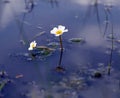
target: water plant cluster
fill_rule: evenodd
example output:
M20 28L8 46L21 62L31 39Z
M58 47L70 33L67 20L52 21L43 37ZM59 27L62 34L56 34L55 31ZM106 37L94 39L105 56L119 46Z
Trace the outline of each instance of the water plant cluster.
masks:
M115 94L115 98L119 98L120 90L120 84L119 71L116 72L116 69L115 69L117 62L114 61L116 54L116 50L120 55L120 51L117 45L120 45L120 39L116 38L116 34L114 22L114 15L113 10L114 6L111 4L106 4L102 5L100 0L94 0L88 7L83 16L79 12L75 11L75 13L71 13L72 17L70 16L71 19L74 15L74 18L78 24L74 26L70 18L67 25L67 21L58 23L52 24L47 28L48 24L43 30L45 23L43 25L39 24L37 26L31 23L27 19L30 14L35 12L34 10L38 11L42 9L37 9L38 5L40 5L35 2L45 2L49 3L55 12L62 11L58 9L60 5L60 0L23 0L24 4L24 8L22 11L22 15L20 16L13 12L16 10L10 6L9 6L12 10L17 29L20 37L20 43L19 49L15 50L10 50L15 52L9 53L9 62L13 64L12 67L2 68L3 64L0 64L0 98L6 98L10 95L15 97L18 96L21 98L89 98L93 98L95 95L95 93L99 95L98 98L112 98ZM102 47L93 47L94 45L89 47L89 41L93 41L93 43L97 43L97 39L93 32L97 33L105 39L105 43L109 44L105 53L103 53ZM96 26L98 30L92 31L92 24L89 20L96 22ZM9 4L13 1L11 0L2 0L0 3ZM80 35L86 35L86 30L89 31L88 35L93 36L90 40L89 37L83 37ZM15 89L16 94L11 95L11 88ZM9 69L12 69L13 75L9 75ZM74 2L79 2L76 6L83 1L75 0ZM84 61L84 56L88 53L86 60ZM88 24L91 27L87 29L86 28ZM67 11L72 10L65 7ZM92 59L93 61L92 63L88 62ZM74 1L70 0L70 4L71 4ZM36 34L37 29L40 32ZM100 49L102 50L100 52L96 51ZM63 4L61 9L65 9L64 8ZM105 22L102 24L101 19ZM75 31L74 33L73 27L75 27ZM27 36L26 32L30 32ZM110 94L105 93L106 90ZM84 32L81 34L79 34L79 32ZM82 61L86 63L81 64ZM39 15L37 12L35 15ZM66 39L64 35L68 37ZM34 64L36 66L30 66ZM33 32L35 30L35 35ZM22 48L20 51L20 46ZM99 61L103 59L106 60ZM28 66L23 66L26 64ZM32 71L35 69L34 73ZM38 21L34 20L38 23ZM80 31L76 29L82 30ZM96 40L92 40L95 38ZM10 90L7 92L5 91Z

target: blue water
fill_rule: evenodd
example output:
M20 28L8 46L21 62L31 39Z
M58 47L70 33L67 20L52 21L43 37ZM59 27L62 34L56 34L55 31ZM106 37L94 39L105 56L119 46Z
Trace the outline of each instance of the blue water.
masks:
M111 1L103 0L53 0L26 0L26 4L24 0L1 0L0 3L0 66L0 71L5 71L8 75L0 78L1 83L9 79L11 81L6 83L4 87L0 91L0 98L62 98L60 97L67 98L120 98L120 80L119 76L120 64L120 49L119 21L120 11L119 5L120 5L119 1L109 0ZM64 50L63 52L62 65L65 69L65 72L56 72L55 68L58 65L60 52L59 38L54 36L49 33L51 29L59 25L63 25L70 31L63 34L62 37ZM39 56L33 59L32 59L30 55L30 50L28 52L29 42L36 40L38 46L52 47L48 45L53 42L57 44L53 51L50 55L44 56ZM114 46L112 60L111 70L111 74L107 76L107 68L109 61L110 63L111 42L110 34L112 33L112 25L113 23L114 42ZM82 38L84 42L69 42L73 38ZM94 78L94 74L96 71L101 73L103 77ZM105 9L106 5L108 9L107 16L105 13ZM34 36L43 32L40 36L36 37ZM105 29L106 23L108 23L108 27ZM21 75L21 77L17 78L15 77ZM29 4L35 4L32 6ZM108 17L108 20L105 18Z

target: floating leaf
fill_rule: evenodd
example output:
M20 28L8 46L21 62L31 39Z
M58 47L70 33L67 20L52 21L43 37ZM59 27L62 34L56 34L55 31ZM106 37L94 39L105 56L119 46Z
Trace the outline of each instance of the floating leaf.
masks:
M56 50L45 46L37 46L36 49L42 50L46 50L53 51Z
M71 42L78 43L82 43L80 42L84 43L86 41L82 38L72 38L68 40Z
M41 52L42 55L47 56L52 52L49 50L45 50Z
M31 56L38 57L46 57L52 54L55 49L44 46L37 46L34 50L34 52L33 50L31 54L33 55Z

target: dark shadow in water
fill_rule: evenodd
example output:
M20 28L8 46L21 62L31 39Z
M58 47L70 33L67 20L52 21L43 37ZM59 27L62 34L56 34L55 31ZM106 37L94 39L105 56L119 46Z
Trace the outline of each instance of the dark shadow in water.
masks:
M25 35L24 26L24 22L26 17L26 13L24 13L22 19L23 20L19 20L16 16L16 22L18 26L20 35L20 41L23 45L27 45L28 44L28 40Z
M26 36L25 35L24 27L24 23L26 16L27 13L24 13L22 19L21 20L19 19L18 18L15 12L13 7L11 5L11 10L13 15L15 18L16 23L18 27L20 35L20 40L24 46L25 45L28 44L28 40Z
M25 0L25 7L26 5L25 9L29 12L28 13L32 12L32 10L33 10L35 5L33 0Z
M2 0L4 1L0 0L4 3L10 3L10 1L8 0Z
M52 8L57 7L59 7L59 3L58 0L49 0L50 3Z
M82 24L82 28L85 27L89 18L90 17L91 17L92 10L92 6L90 5L89 5L85 14L84 18L81 20L83 20Z
M21 41L24 45L28 44L28 40L25 36L24 26L24 22L26 17L26 13L24 13L22 18L21 22L17 21L19 22L19 26L20 32L19 30L20 34Z
M34 1L32 0L25 0L25 10L27 10L27 12L24 12L21 20L19 19L18 18L16 14L15 13L14 9L11 7L12 11L16 21L17 25L19 29L20 37L20 42L24 45L28 45L29 44L29 40L27 38L25 34L24 28L24 24L26 17L27 14L32 12L34 7Z
M102 33L102 32L101 28L102 30L100 20L99 7L98 0L95 0L93 5L90 4L87 9L86 13L83 20L82 27L84 27L87 23L88 19L92 16L92 12L94 15L94 11L95 11L97 22L99 29L100 33Z
M98 26L101 34L101 31L102 33L101 28L100 18L98 5L98 0L95 0L94 7L96 14L96 19L97 17Z

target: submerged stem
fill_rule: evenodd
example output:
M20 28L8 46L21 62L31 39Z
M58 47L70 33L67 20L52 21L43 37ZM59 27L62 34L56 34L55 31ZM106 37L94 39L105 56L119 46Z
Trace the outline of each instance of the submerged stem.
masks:
M61 66L62 59L63 51L63 47L62 40L62 36L60 34L59 38L60 42L60 55L59 62L58 66Z
M114 37L113 24L113 20L111 26L112 26L111 30L112 28L112 36L111 40L112 38L111 45L111 50L110 57L110 61L108 65L108 75L110 75L112 63L113 55L114 43Z
M110 75L111 68L113 55L114 42L114 38L113 31L112 29L112 37L111 46L112 44L110 56L110 61L108 65L108 75ZM112 28L113 30L113 25Z
M61 65L63 54L63 49L62 40L62 36L60 34L59 38L60 46L60 54L58 66L56 67L56 71L60 72L64 72L65 70Z

